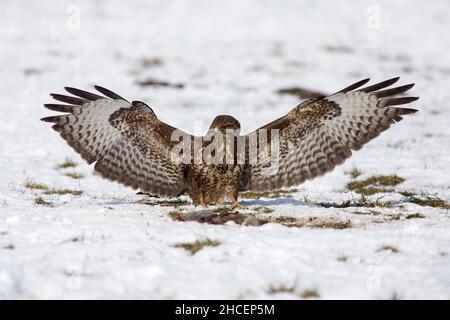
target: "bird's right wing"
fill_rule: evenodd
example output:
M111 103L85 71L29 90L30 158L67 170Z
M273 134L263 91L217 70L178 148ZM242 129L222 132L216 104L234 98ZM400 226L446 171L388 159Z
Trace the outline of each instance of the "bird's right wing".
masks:
M59 133L64 140L90 164L95 162L95 170L104 177L150 194L162 196L176 196L181 193L184 185L183 167L171 159L171 151L176 142L171 139L172 134L176 129L191 140L191 136L159 120L151 108L142 102L138 101L129 102L115 93L99 86L94 86L104 96L68 87L64 88L74 96L52 94L52 98L67 104L46 104L45 107L51 110L66 113L62 115L46 117L40 120L54 123L52 128Z

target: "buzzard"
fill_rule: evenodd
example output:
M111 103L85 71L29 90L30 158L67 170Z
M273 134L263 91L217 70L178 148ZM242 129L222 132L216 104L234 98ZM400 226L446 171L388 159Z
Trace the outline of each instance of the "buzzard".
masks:
M398 121L402 120L402 116L413 113L418 110L394 106L410 103L419 97L394 97L409 90L414 84L388 88L399 80L398 77L364 87L369 79L359 81L331 95L312 98L301 103L284 116L247 135L240 135L240 122L230 115L219 115L213 121L205 137L196 137L173 127L159 120L151 107L140 101L128 101L114 92L99 86L94 87L101 95L65 86L66 91L73 95L50 94L54 99L65 104L45 104L45 108L65 114L41 118L46 122L54 123L52 127L89 164L95 163L95 170L107 179L115 181L155 196L172 197L187 193L195 204L206 205L223 202L227 197L239 208L238 192L246 190L265 191L298 185L305 181L322 175L332 170L352 155L352 150L357 150ZM213 148L209 155L216 160L228 160L215 162L207 161L201 156L214 142L217 148ZM182 139L188 146L183 156L174 156L174 151L180 144ZM268 171L268 159L276 158L276 166ZM227 139L219 139L221 135L226 135ZM232 139L227 138L232 131Z

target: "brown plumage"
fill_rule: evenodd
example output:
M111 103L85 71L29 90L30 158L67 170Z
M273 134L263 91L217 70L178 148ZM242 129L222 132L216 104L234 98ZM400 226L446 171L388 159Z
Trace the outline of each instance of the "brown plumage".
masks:
M393 97L409 90L413 84L387 89L400 78L394 78L371 86L361 88L369 79L360 81L327 97L317 97L304 101L284 116L247 135L239 135L240 125L234 117L223 115L215 118L207 135L210 139L190 135L160 121L150 107L139 101L129 102L115 93L99 86L94 86L103 96L72 88L64 88L74 96L52 94L53 98L66 104L45 104L46 108L67 114L42 118L43 121L55 123L52 128L60 133L61 137L90 164L95 162L95 170L106 178L153 195L172 197L187 193L195 204L205 205L223 202L227 197L237 206L238 191L247 190L261 191L294 186L330 171L350 157L353 150L357 150L406 115L418 111L413 109L392 107L413 102L418 97ZM203 159L195 162L195 156L208 150L211 141L220 142L210 155L223 160L232 144L235 153L231 156L232 162L209 163ZM182 162L171 153L180 141L172 138L174 133L190 142L188 162ZM276 153L273 142L280 142L276 147L279 151L275 169L267 170L270 157ZM245 141L244 155L239 162L236 152L239 141ZM257 161L251 161L251 148L252 140L258 147ZM267 142L265 146L253 138L267 131ZM236 135L230 140L220 140L216 134L225 134L231 131ZM195 149L195 141L200 139L200 149ZM276 135L272 129L278 130Z

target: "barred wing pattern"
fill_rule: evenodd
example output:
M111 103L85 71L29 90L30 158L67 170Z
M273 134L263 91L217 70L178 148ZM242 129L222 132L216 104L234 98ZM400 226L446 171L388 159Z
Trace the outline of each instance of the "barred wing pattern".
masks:
M365 144L379 135L393 124L402 120L402 116L416 112L414 109L390 107L392 106L406 104L418 99L417 97L393 97L410 89L415 84L410 84L385 90L400 78L394 78L364 88L358 89L369 81L369 79L362 80L330 96L314 98L306 101L297 106L285 116L257 130L266 129L279 129L280 150L278 166L276 172L265 170L265 161L259 161L255 164L247 164L242 178L241 189L258 191L269 190L301 184L306 180L320 176L332 170L352 155L352 150L359 150Z
M99 86L94 87L105 96L95 94L69 87L64 88L74 96L51 94L54 99L68 104L48 104L44 106L50 110L67 113L63 115L47 117L40 120L54 123L52 128L59 133L64 140L90 164L95 162L95 170L104 177L150 194L162 196L176 196L181 193L184 186L184 175L182 166L176 164L171 161L170 153L173 145L170 138L172 133L176 129L160 121L149 106L139 101L129 102L115 93Z

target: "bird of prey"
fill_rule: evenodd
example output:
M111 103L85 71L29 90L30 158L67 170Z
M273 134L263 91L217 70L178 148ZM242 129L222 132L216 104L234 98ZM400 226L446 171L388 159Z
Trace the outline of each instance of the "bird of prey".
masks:
M193 136L159 120L151 107L140 101L128 101L112 91L99 86L94 87L101 95L69 87L64 88L70 95L50 94L54 99L65 104L45 104L45 108L65 114L41 118L46 122L55 123L52 127L89 164L95 163L95 170L105 178L155 196L174 197L187 193L195 203L204 206L222 202L228 197L235 207L239 207L238 193L245 190L266 191L299 185L305 181L322 175L332 170L351 156L353 150L357 150L395 123L402 120L402 116L413 113L418 110L396 106L410 103L419 97L395 97L410 89L414 84L388 88L398 81L398 77L364 87L369 79L362 80L328 96L315 97L302 102L284 116L249 134L240 135L240 122L230 115L219 115L213 121L208 132L227 134L230 130L234 132L233 140L209 138L209 141L222 141L219 150L214 150L211 154L223 160L231 145L236 146L236 140L244 141L243 157L231 156L232 161L207 162L203 159L182 161L173 156L173 150L181 140L173 139L174 133L179 133L190 142L200 139L200 152L208 148L207 138ZM256 162L250 159L252 137L265 132L266 140L256 140ZM258 161L276 153L277 164L274 170L267 170L267 161ZM189 156L193 159L199 152L189 145ZM226 152L220 154L221 148L226 148Z

